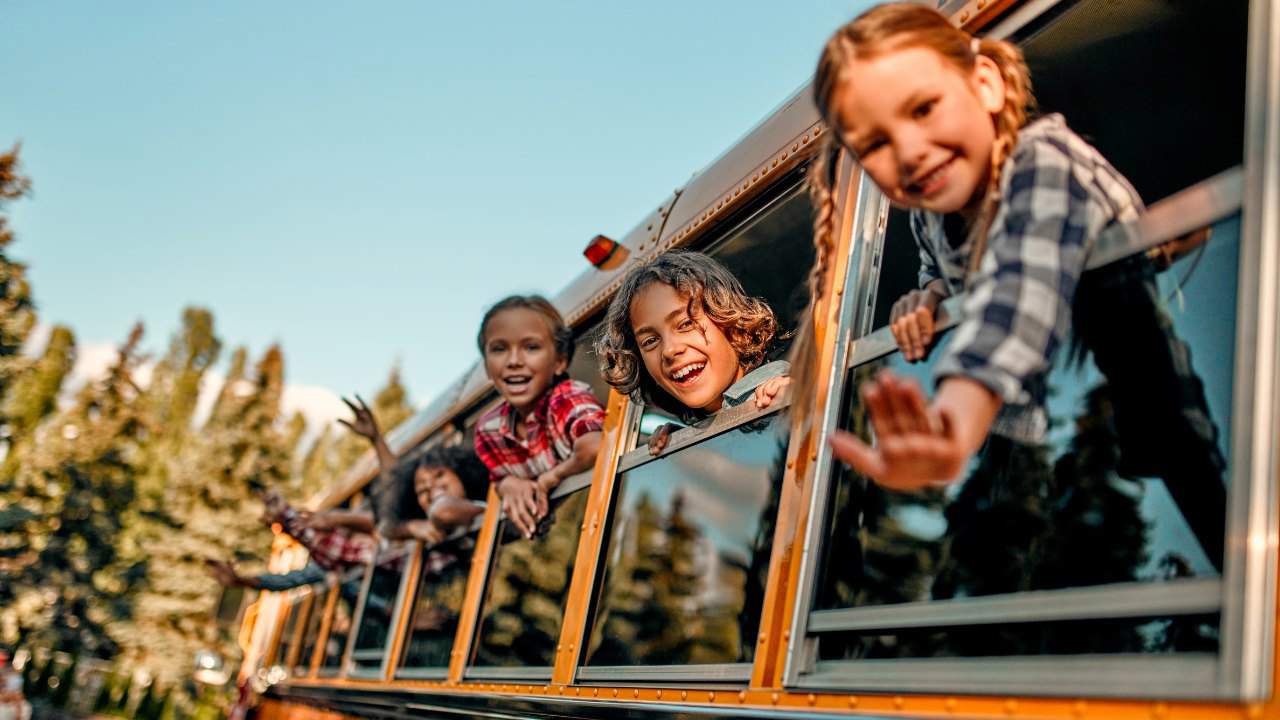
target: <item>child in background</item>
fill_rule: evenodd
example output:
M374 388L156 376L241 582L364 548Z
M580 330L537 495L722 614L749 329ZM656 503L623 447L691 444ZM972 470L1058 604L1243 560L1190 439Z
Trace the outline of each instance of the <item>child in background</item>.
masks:
M371 442L378 458L380 473L371 490L379 534L392 539L411 537L433 545L442 541L455 530L466 525L484 510L483 499L487 491L487 469L471 451L465 448L437 446L426 451L414 462L397 463L369 407L356 395L355 402L342 398L353 413L352 421L337 421Z
M833 150L841 146L855 155L862 168L894 204L911 209L911 227L922 257L921 287L893 306L892 331L907 361L921 360L933 338L935 309L942 298L966 291L964 318L935 371L938 386L930 404L918 386L886 372L860 388L879 442L874 449L847 432L832 439L836 455L883 486L903 491L956 480L992 433L1021 442L1041 441L1046 428L1046 375L1071 326L1072 306L1088 248L1107 226L1136 219L1143 206L1134 189L1098 152L1067 128L1061 116L1051 115L1027 123L1031 80L1019 49L1008 42L973 38L932 9L916 4L898 3L876 6L837 31L823 50L814 83L816 103L829 128L829 148L811 176L819 263L812 282L815 297L829 291L822 267L833 243L829 166ZM796 365L804 367L797 393L813 393L814 344L797 342Z
M603 333L596 346L602 375L610 385L639 402L650 402L693 423L752 397L760 408L768 408L789 383L789 364L784 360L761 365L778 329L774 313L764 301L747 295L738 280L718 262L702 253L672 251L628 272L608 309ZM666 424L651 436L648 449L655 455L662 451L675 424Z
M574 349L572 332L553 305L543 297L514 295L501 300L485 313L477 339L486 372L504 401L479 419L475 433L475 448L501 498L505 515L525 537L532 537L538 522L548 513L548 494L565 478L592 468L599 450L605 411L586 384L566 376Z

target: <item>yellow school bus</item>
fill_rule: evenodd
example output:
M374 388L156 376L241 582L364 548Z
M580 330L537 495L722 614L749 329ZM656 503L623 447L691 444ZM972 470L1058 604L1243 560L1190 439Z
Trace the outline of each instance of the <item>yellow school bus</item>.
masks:
M602 314L628 268L676 247L712 254L777 311L782 328L796 328L813 259L811 209L802 179L825 132L805 86L619 239L621 249L599 267L588 265L553 299L579 338L571 375L591 384L608 410L603 445L594 470L556 488L550 521L533 540L508 532L492 491L482 519L441 546L393 545L371 564L317 585L261 598L245 620L246 675L259 686L263 718L554 717L1030 717L1235 718L1280 717L1276 695L1277 423L1280 335L1280 3L1275 0L945 0L939 8L966 30L1016 41L1026 52L1041 113L1060 112L1132 182L1149 207L1139 222L1108 231L1090 248L1074 311L1075 331L1050 372L1047 428L1043 442L1009 448L1001 465L977 468L955 487L905 495L882 490L833 462L825 440L836 428L867 432L857 382L884 366L928 382L931 362L904 363L885 325L892 302L917 284L919 261L905 213L892 207L846 154L834 166L838 224L835 289L815 307L822 382L807 418L748 403L676 432L661 455L651 458L644 441L665 416L610 391L597 374L591 349ZM392 448L406 458L436 443L470 443L475 420L497 399L479 364L390 436ZM320 507L349 503L376 474L372 455L328 491ZM1168 241L1206 227L1210 239L1172 261L1155 257ZM961 308L951 299L942 308L943 327L953 327Z

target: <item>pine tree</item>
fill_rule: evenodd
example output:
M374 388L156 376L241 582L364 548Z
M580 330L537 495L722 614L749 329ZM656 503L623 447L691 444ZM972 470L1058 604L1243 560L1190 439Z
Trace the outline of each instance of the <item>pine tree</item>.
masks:
M13 489L31 515L12 530L25 538L25 551L6 558L2 597L5 635L17 635L32 645L107 658L115 653L118 641L108 632L108 625L131 614L130 596L145 577L146 564L122 556L118 550L123 521L133 502L141 445L147 433L138 388L132 378L143 328L134 328L105 379L85 385L72 407L41 426L33 450L20 466Z
M24 265L11 259L7 254L8 246L14 241L14 234L8 223L8 218L0 212L0 398L5 395L12 380L26 365L19 353L35 322L35 311ZM15 145L10 151L0 154L0 211L5 209L8 203L25 195L30 189L30 181L19 173L19 146Z

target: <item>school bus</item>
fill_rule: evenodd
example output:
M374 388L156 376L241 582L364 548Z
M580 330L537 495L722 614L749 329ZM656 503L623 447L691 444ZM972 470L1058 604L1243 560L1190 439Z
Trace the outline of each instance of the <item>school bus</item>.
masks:
M905 364L886 328L890 304L916 284L919 262L906 220L843 153L834 168L838 224L835 289L815 306L822 383L806 418L748 403L676 432L661 455L651 458L644 441L663 415L608 390L596 371L591 349L603 311L628 268L673 248L694 248L716 257L777 311L783 328L797 327L813 257L810 203L802 179L825 132L805 86L635 225L601 267L588 266L553 298L579 338L571 375L591 384L608 409L602 449L594 469L555 490L551 525L531 540L507 531L494 494L473 528L438 548L396 544L371 564L312 587L260 598L245 621L245 673L259 685L261 718L432 717L1006 717L1233 718L1280 717L1276 696L1277 416L1280 345L1280 4L1274 0L943 0L939 8L966 30L1019 43L1029 61L1041 113L1060 112L1131 181L1149 206L1140 221L1106 232L1090 250L1075 309L1076 331L1051 372L1046 440L1008 453L1008 463L947 490L902 494L883 491L833 462L825 439L837 428L866 432L857 382L884 366L927 382L931 363ZM390 436L402 458L438 443L469 443L474 422L497 397L478 364ZM372 455L327 492L319 508L349 503L376 474ZM1212 235L1188 253L1153 259L1168 242L1205 227ZM954 326L962 309L953 298L942 307L943 328ZM443 567L428 557L444 549L454 555Z

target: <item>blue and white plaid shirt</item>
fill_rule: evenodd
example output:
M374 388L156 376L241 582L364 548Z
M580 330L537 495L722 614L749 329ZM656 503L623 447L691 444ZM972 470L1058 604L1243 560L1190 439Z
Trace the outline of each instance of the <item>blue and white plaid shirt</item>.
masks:
M982 383L1005 402L991 432L1025 442L1040 442L1047 428L1046 379L1054 356L1069 334L1074 293L1087 255L1099 234L1114 223L1134 221L1143 210L1142 201L1130 184L1100 153L1068 128L1060 114L1040 118L1021 129L1012 155L1005 163L1000 180L1001 201L988 235L985 251L972 277L966 278L971 246L969 239L953 249L944 232L942 215L916 210L911 213L911 228L921 254L920 285L942 278L951 295L969 291L963 303L964 316L935 369L935 380L960 375Z

